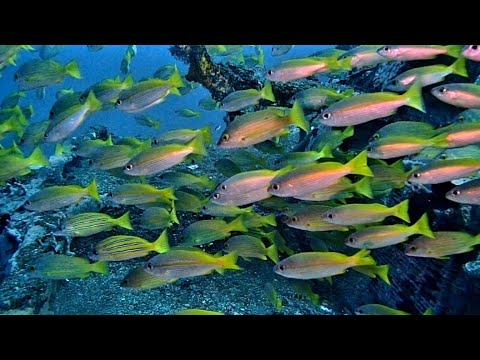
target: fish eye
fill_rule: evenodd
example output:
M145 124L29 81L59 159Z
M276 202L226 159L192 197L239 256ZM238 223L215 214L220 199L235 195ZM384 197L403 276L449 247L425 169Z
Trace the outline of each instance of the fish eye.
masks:
M327 213L327 216L329 219L333 219L334 218L334 214L332 213Z
M355 238L351 236L351 237L348 238L348 242L353 243L355 242Z
M93 165L94 163L92 159L89 160L89 165Z
M222 191L223 190L226 190L227 188L227 187L225 184L221 186Z
M224 248L228 248L229 246L229 245L227 242L224 246Z
M419 173L414 173L413 176L415 178L420 178L421 176L421 174Z
M398 84L398 80L392 80L391 84L392 82L392 85L397 85Z
M461 194L462 193L458 190L454 190L453 192L452 190L452 195L457 196Z
M159 144L159 140L155 139L153 140L153 144L158 145Z
M26 205L31 205L31 203L28 199L26 202Z
M417 250L416 246L412 245L411 245L408 250L410 251L408 252L415 252Z
M272 187L272 189L276 191L280 189L280 185L278 184L273 184Z
M128 164L125 166L125 170L129 171L133 169L133 165L132 164Z
M204 206L202 206L202 210L207 210L207 208L204 204Z
M479 49L478 48L478 45L472 45L471 44L470 49L475 50Z
M35 271L36 270L35 265L34 267L33 265L29 267L28 270L31 271Z
M285 266L284 265L280 265L279 267L278 265L278 269L281 271L285 270Z
M380 135L377 133L373 135L373 138L376 140L380 138Z
M121 285L124 286L129 284L127 283L129 283L127 279L123 279L125 280L122 280Z
M149 263L147 263L146 267L150 270L154 269L153 268L153 266Z
M219 199L220 198L220 194L218 193L214 193L213 195L213 199Z
M387 52L391 49L387 46L385 46L383 49L383 51Z
M219 106L222 107L224 106L224 103L222 102L221 101Z
M19 144L23 144L25 141L25 139L21 138L19 142L21 143Z
M113 197L113 193L111 192L109 192L108 195L109 197Z
M85 100L85 96L83 95L81 95L79 99L81 103L82 102Z
M228 141L230 137L229 134L225 134L222 136L222 140L224 141Z
M119 98L116 102L116 106L120 106L122 104L122 100L120 99Z
M444 87L442 87L438 90L440 94L441 92L442 94L446 92L448 90Z
M458 117L458 121L461 122L465 121L464 120L464 118L465 117L462 116Z
M322 115L323 119L327 120L328 119L331 117L331 113L325 113Z
M371 152L372 151L372 147L368 147L366 150L368 151L366 152Z
M44 134L44 138L47 139L48 138L48 134L46 131Z
M93 255L98 255L98 252L95 248L92 252Z
M440 157L440 159L444 160L447 159L447 155L445 154L441 154Z
M298 217L297 216L293 216L291 219L292 222L297 222L298 221Z
M270 75L274 74L273 73L273 71L272 70L268 70L267 74Z

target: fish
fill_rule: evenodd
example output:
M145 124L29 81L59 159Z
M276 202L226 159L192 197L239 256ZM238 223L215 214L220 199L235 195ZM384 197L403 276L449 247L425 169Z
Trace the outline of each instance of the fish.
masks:
M431 94L441 101L454 106L465 108L471 108L480 109L480 85L476 84L466 83L451 83L449 84L441 85L431 89Z
M36 146L44 142L44 135L50 123L50 119L38 122L29 124L25 129L22 136L20 140L20 144L27 146Z
M322 126L324 131L317 136L311 144L310 149L313 150L319 151L325 148L325 146L329 145L331 149L336 149L342 144L344 140L353 136L354 134L354 127L350 126L346 128L342 131L336 130L332 130L332 127Z
M22 91L20 91L12 93L4 98L0 104L0 108L3 109L13 108L18 105L21 99L22 98L26 97L26 93Z
M170 187L169 188L159 189L151 185L145 184L138 184L133 183L129 184L124 184L116 187L108 194L111 201L121 205L133 205L162 202L163 203L171 204L171 201L177 199L174 194L174 189Z
M406 241L410 235L421 234L431 238L435 236L430 227L427 213L425 213L416 223L410 226L402 225L388 225L372 226L362 230L357 231L347 237L345 244L350 247L364 249L375 249L397 244Z
M180 129L168 131L153 139L152 144L155 145L163 145L175 143L176 144L186 144L195 138L200 135L203 139L205 143L212 143L211 129L210 126L205 126L196 130L190 129Z
M204 156L208 154L204 144L202 137L196 137L185 145L179 144L170 144L151 148L143 151L133 157L124 167L124 173L133 176L140 176L153 175L168 169L184 161L189 154L196 154Z
M75 152L77 156L90 158L93 154L95 154L98 149L107 146L113 146L113 142L110 134L109 137L105 140L100 139L86 140L82 142L76 147Z
M257 229L261 227L270 226L277 226L275 215L276 214L265 215L265 216L258 214L254 212L246 212L242 214L242 218L246 227L249 229Z
M236 164L232 160L223 158L215 162L214 166L217 171L222 175L226 177L231 177L238 174L242 172L241 168Z
M280 166L294 165L303 164L307 164L312 163L320 159L325 158L335 158L331 151L330 146L327 144L322 150L318 151L291 152L284 155L280 162Z
M150 274L146 272L143 266L132 269L122 280L120 286L124 288L137 289L143 290L147 289L151 289L163 286L167 284L175 282L178 279L166 279Z
M444 81L446 77L451 74L468 77L466 66L466 61L464 57L459 57L454 63L449 66L445 65L433 65L411 69L393 78L386 87L387 90L398 92L406 91L415 81L419 81L422 87L428 86L434 84Z
M476 205L480 205L480 179L476 179L467 182L455 187L446 193L445 197L449 200L459 203L465 204Z
M307 164L298 166L292 170L285 172L281 172L272 179L268 188L268 192L273 195L281 197L296 197L314 192L335 184L344 176L350 174L354 174L368 176L374 176L367 164L367 152L363 151L347 163L343 164L335 162L331 162Z
M259 154L251 149L240 148L225 155L225 157L231 159L232 161L243 169L249 170L253 170L259 168L264 168L268 167L267 161L266 161L265 157Z
M233 112L241 110L249 106L257 105L262 99L274 102L276 101L274 94L273 94L271 82L267 81L264 86L261 90L252 89L236 91L231 93L224 98L220 104L220 109L229 112Z
M446 182L471 175L480 170L480 160L469 158L465 158L462 159L436 160L427 165L415 169L408 179L409 182L417 184L437 184Z
M106 46L104 45L87 45L87 47L88 51L93 52L97 52L101 50Z
M221 148L235 148L246 147L257 144L270 139L288 134L288 125L294 125L302 129L303 131L308 132L310 127L305 117L300 105L297 101L291 109L271 107L264 110L249 113L236 117L227 127L220 138L217 146Z
M404 252L407 256L443 259L447 259L451 255L459 254L473 251L475 246L480 244L480 234L475 236L465 232L455 231L439 231L434 233L435 238L433 239L423 236L418 237L408 244Z
M174 224L180 224L176 214L176 210L174 204L172 204L172 208L169 213L165 208L157 207L151 207L145 210L142 215L140 222L142 228L151 229L149 230L157 229L161 229L169 227Z
M129 211L114 220L110 215L103 213L81 213L68 218L64 221L60 230L53 233L53 235L58 236L85 237L106 231L111 231L116 226L124 228L129 230L133 230L130 220Z
M125 53L120 66L120 71L124 74L128 74L130 71L130 66L132 59L136 56L137 50L136 45L129 45Z
M176 64L170 64L168 65L164 65L162 66L154 73L153 78L158 78L162 80L168 80L175 72L179 72Z
M198 101L198 106L202 108L204 110L210 111L218 109L221 103L214 100L209 96L203 98Z
M239 216L229 223L223 220L203 220L195 222L191 224L182 231L182 246L196 246L210 243L218 240L222 240L230 236L231 232L235 231L244 233L248 232L248 228L245 225L242 216Z
M311 205L292 210L290 210L282 214L282 221L290 227L302 230L318 232L321 231L349 231L348 227L330 223L323 219L325 213L331 210L333 207L322 205Z
M473 122L480 121L480 109L469 109L460 113L455 119L455 121L468 123Z
M461 55L465 57L467 59L478 62L480 61L480 46L478 45L466 45L462 50Z
M42 152L40 147L36 147L32 152L28 158L24 158L18 154L10 154L7 156L2 157L2 167L0 167L0 185L4 185L5 181L9 180L13 178L29 174L32 167L36 167L36 168L49 165L49 161Z
M56 210L79 202L85 197L90 197L101 203L97 188L96 178L92 181L86 188L77 185L55 186L48 187L36 193L29 197L24 206L28 210L40 212Z
M294 279L290 283L298 296L307 298L311 301L313 305L319 305L320 303L320 296L317 294L313 292L311 284L307 281L300 280L296 280Z
M449 147L449 141L446 134L441 134L437 136L429 139L422 138L418 138L414 136L388 136L379 140L375 140L368 145L366 149L369 158L380 159L390 159L404 156L417 154L427 147L432 147L445 148Z
M14 132L20 138L24 135L25 129L28 124L27 120L18 106L14 107L16 108L10 109L0 110L0 119L3 118L0 124L0 139L4 137L7 133Z
M406 137L413 136L417 138L423 138L428 139L433 137L437 134L437 130L430 124L425 122L409 121L396 121L383 127L379 130L370 138L369 143L371 143L377 140L393 137Z
M41 59L46 60L50 59L56 56L63 50L64 46L65 45L41 45L39 52L39 55Z
M78 63L74 60L64 66L58 62L51 60L46 60L34 59L26 62L21 66L14 75L14 79L20 90L30 90L44 87L62 82L67 75L77 79L81 79L80 69L79 71Z
M286 54L290 51L296 46L294 45L274 45L272 46L271 55L275 57L280 56L282 56Z
M90 258L93 260L110 261L122 261L145 256L152 252L161 253L167 253L170 249L167 230L165 229L154 243L140 237L125 235L112 236L101 241L95 246L95 250L93 254Z
M389 272L389 266L388 264L386 265L379 265L381 266L373 265L363 266L353 267L352 270L354 270L358 272L366 275L372 278L376 278L378 276L382 280L389 285L392 285L388 276Z
M269 81L280 82L287 82L304 78L318 74L327 73L335 71L350 70L351 68L349 62L351 61L348 59L337 61L337 56L333 57L312 57L288 60L284 61L278 65L268 70L266 76Z
M109 274L108 263L101 261L93 263L90 263L88 259L79 257L63 255L64 254L46 254L37 259L33 265L29 267L30 275L34 277L39 277L45 279L59 280L66 279L81 278L81 279L89 277L90 273L95 272L104 275Z
M95 96L93 92L90 92L84 104L75 105L67 109L52 120L47 129L44 136L46 142L51 143L56 143L68 137L84 122L88 115L102 108L102 104Z
M236 263L238 255L234 252L223 256L215 256L204 252L198 249L173 249L166 253L157 255L148 261L145 265L145 269L148 273L168 279L175 279L206 275L216 271L221 274L226 270L242 270Z
M253 211L253 206L248 207L244 208L240 208L236 206L223 205L219 205L211 202L207 202L206 204L201 207L201 212L208 215L216 217L235 217L245 213L249 213Z
M368 198L373 198L373 194L371 184L372 181L370 177L365 177L353 184L347 177L342 177L334 184L315 192L309 193L294 197L297 199L311 201L326 201L335 199L340 200L353 197L354 192L359 195L362 195Z
M110 146L98 146L94 148L89 155L91 168L93 169L112 170L110 169L122 168L137 154L143 150L136 149L126 145L112 145Z
M386 45L377 50L378 54L390 61L394 60L399 61L426 60L435 58L439 55L446 55L457 59L460 55L463 46L455 45L450 45L446 46L438 45Z
M435 157L435 160L458 159L467 158L476 158L480 157L480 146L476 145L471 145L458 148L447 149L443 151Z
M211 196L210 201L215 204L222 205L228 205L239 206L246 205L269 198L271 195L267 190L272 179L278 174L291 168L289 167L277 171L271 170L257 170L244 172L234 175L219 185L215 191Z
M381 45L362 45L354 48L342 54L338 59L341 60L345 59L350 58L350 65L353 69L357 69L371 67L387 62L389 60L377 53L378 49L382 47Z
M155 121L152 119L146 116L146 115L141 114L135 116L135 119L137 123L143 126L149 127L155 129L159 129L160 127L160 121Z
M455 123L446 127L439 129L438 130L440 134L438 137L443 137L447 148L464 147L470 145L480 143L480 123L473 122L471 123Z
M411 315L410 313L395 309L379 304L367 304L359 307L355 309L355 314L358 315Z
M265 284L264 289L264 293L267 298L271 304L278 312L282 312L283 308L282 300L280 298L272 283L270 282L269 282Z
M201 115L201 113L200 112L184 108L186 109L181 109L175 110L175 114L176 114L181 117L191 118L194 117L200 117Z
M53 121L57 120L59 118L63 119L68 116L71 108L73 107L77 107L81 105L80 98L82 93L73 91L75 92L70 92L65 94L58 98L51 108L49 114L49 119ZM64 114L67 113L67 115Z
M375 261L370 255L370 250L363 249L351 256L348 256L340 253L330 252L305 252L295 254L281 261L273 267L273 271L277 274L288 278L309 280L307 279L317 279L324 278L345 273L351 267L357 266L376 265Z
M353 96L353 90L351 89L341 92L331 88L323 88L313 88L307 89L297 93L289 99L289 103L293 104L296 101L298 101L303 109L318 110L325 106L329 106L334 104L336 102L344 99Z
M263 260L267 260L268 257L276 264L279 260L277 246L273 244L267 248L262 241L258 238L253 236L247 235L238 235L230 238L224 245L223 251L229 253L236 252L238 256L246 259L253 258L257 258Z
M202 206L208 202L208 198L206 197L200 192L191 189L183 188L180 190L175 190L175 196L177 197L176 206L179 211L198 213L201 211Z
M421 84L417 82L404 93L400 95L392 92L384 92L370 93L353 96L339 101L325 109L313 123L317 122L329 126L347 126L360 124L395 114L400 107L405 106L411 107L425 113L426 111L422 97Z
M135 113L140 112L159 104L165 101L167 96L170 94L181 95L177 88L185 86L183 82L178 71L177 70L168 80L152 79L148 79L137 83L126 89L121 91L115 104L115 108L130 113Z
M370 165L371 170L374 175L371 179L371 188L375 196L382 193L389 192L393 189L398 189L402 188L406 185L408 178L413 171L405 172L402 160L401 159L394 163L390 165L384 164L380 164Z
M388 207L381 204L351 204L343 205L330 209L323 213L323 220L334 224L347 226L374 223L383 221L387 216L394 216L410 224L410 218L408 213L409 207L409 198L403 201L392 207Z
M213 190L217 185L216 181L210 179L208 175L204 174L200 176L196 176L196 175L190 172L182 171L173 171L171 172L165 172L158 176L158 178L161 182L172 186L181 187L185 186L200 190L204 189Z
M8 155L19 155L22 159L24 156L23 152L19 149L15 141L13 141L12 145L9 147L0 149L0 158L1 158Z
M133 76L129 75L122 81L119 76L113 79L106 79L99 82L91 86L80 95L79 100L83 104L87 98L90 91L93 91L97 99L103 103L102 110L113 108L119 97L120 93L124 90L131 88L134 84Z
M215 311L212 311L200 309L187 309L176 312L174 315L208 315L224 315L224 313Z

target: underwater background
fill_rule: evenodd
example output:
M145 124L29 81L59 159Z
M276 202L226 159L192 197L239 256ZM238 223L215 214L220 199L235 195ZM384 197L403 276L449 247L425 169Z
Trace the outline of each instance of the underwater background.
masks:
M353 56L342 55L356 46L310 45L177 46L159 45L58 45L0 47L0 101L10 98L0 109L1 151L4 167L0 192L0 314L173 314L186 310L201 314L205 310L231 315L250 314L324 315L359 314L480 314L480 261L475 234L480 234L478 203L475 192L463 203L450 200L444 195L460 183L457 179L475 181L479 167L449 180L416 185L409 178L420 168L442 160L480 160L480 129L474 126L480 118L479 105L460 106L440 101L430 90L442 83L476 83L480 70L476 57L440 47L434 56L410 60L377 58L370 64L353 66ZM386 125L407 121L417 124L381 134L394 139L386 145L408 144L415 149L401 154L367 159L373 174L350 172L344 181L351 185L370 177L370 191L350 187L319 203L292 196L275 196L270 184L268 197L236 204L241 208L208 208L227 180L240 173L275 170L294 184L293 167L329 161L344 164L365 153L373 136ZM442 65L414 74L436 79L422 88L424 110L408 105L365 121L328 125L324 116L337 103L362 94L391 91L392 81L410 69ZM427 228L416 232L399 228L400 240L378 248L349 247L345 239L372 226L416 223L427 213ZM391 208L405 202L401 215L392 212L362 223L331 226L320 213L345 204L381 204ZM428 237L431 232L459 232L453 238L464 246L445 255L418 257L405 254L408 244L420 234ZM117 87L131 75L132 83L117 92L102 109L86 110L91 100L56 105L63 96L84 91L108 78ZM135 169L144 165L140 154L165 145L164 161L179 158L170 165L136 176L127 174L131 159ZM312 274L302 275L287 258L313 251L334 268L318 273L325 263L314 263ZM67 221L87 212L83 226L101 223L105 231L86 236L63 235ZM190 266L181 277L159 275L169 253L176 262L194 256L199 275ZM455 123L474 124L445 132L466 131L469 144L451 147L442 129ZM331 88L324 103L313 105L296 93L313 88ZM141 82L169 88L162 93L138 96L127 92ZM149 184L159 189L172 189L160 194L149 188L138 188L131 203L124 184ZM196 133L181 132L188 140L176 141L165 137L170 130L203 129ZM378 112L390 99L379 97L361 104ZM260 137L247 146L225 144L238 138ZM70 76L62 70L73 60L77 62L79 75ZM145 109L122 110L128 103L151 101ZM225 112L228 94L251 88L230 101L230 106L239 108ZM316 231L294 224L303 220L304 215L317 225ZM106 164L123 151L130 155L120 164ZM104 159L104 149L113 144L124 147ZM195 228L190 225L213 218L227 220ZM59 131L63 138L50 142L43 134ZM66 130L60 126L74 118L82 124ZM294 67L299 69L294 79L280 78ZM51 187L74 185L78 188L58 189L38 195ZM181 87L172 80L177 73L183 75ZM266 121L263 127L251 130L254 121ZM46 85L28 89L29 83L45 81ZM459 58L464 71L450 67ZM359 252L365 261L350 263ZM46 61L57 61L60 67L44 65ZM265 110L255 120L248 114ZM268 81L273 96L263 91ZM299 269L308 262L299 256ZM43 121L45 128L30 130ZM21 66L42 59L32 67ZM94 216L107 213L110 219ZM78 155L81 148L90 155ZM153 76L161 68L163 76ZM480 96L473 88L471 97ZM26 95L11 96L22 90ZM114 223L120 217L129 221ZM105 239L118 235L108 244ZM281 273L292 266L292 273ZM178 244L189 250L175 249ZM189 147L196 135L199 140Z

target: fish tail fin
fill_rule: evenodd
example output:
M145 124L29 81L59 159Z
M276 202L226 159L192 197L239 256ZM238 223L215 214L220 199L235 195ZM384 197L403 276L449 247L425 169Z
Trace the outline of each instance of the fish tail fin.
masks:
M350 173L353 174L373 177L374 175L369 167L368 168L367 161L367 152L368 151L364 150L346 164L343 166L351 168L350 169Z
M310 298L311 302L315 305L319 305L320 301L320 295L313 293L310 296Z
M274 244L272 245L266 249L266 254L276 265L279 261L278 250L276 245Z
M125 79L122 84L125 88L129 88L134 85L134 80L132 74L129 74Z
M101 109L103 105L103 103L97 99L93 91L90 91L87 97L85 104L87 104L88 107L90 112L96 111Z
M356 193L364 196L371 199L373 198L373 192L371 186L371 178L369 177L363 177L361 180L353 184L354 188L354 190Z
M352 259L355 266L377 265L374 259L370 256L369 257L370 251L371 250L363 249L351 256Z
M153 244L153 250L160 254L168 252L170 248L167 229L164 229L160 236L157 239Z
M105 275L107 275L109 272L108 262L104 261L98 261L96 262L91 264L91 271L99 273Z
M173 87L169 90L169 94L172 94L180 96L182 95L180 91L177 89L179 88Z
M48 160L43 153L40 147L38 147L40 146L36 147L28 158L28 163L30 167L30 165L37 166L46 166L50 165Z
M319 153L320 158L334 158L334 156L332 153L331 147L330 144L326 144L323 148Z
M174 201L172 201L172 208L169 215L170 220L174 223L179 224L180 224L178 217L177 217L175 205Z
M340 94L344 96L344 98L345 98L353 96L354 92L354 89L348 89L346 90Z
M304 112L299 102L295 101L291 110L288 116L290 121L290 124L298 126L300 128L307 133L309 132L310 125L309 124L305 117Z
M211 127L208 125L199 129L201 134L203 138L204 143L207 144L207 143L209 144L213 143L212 135L211 131Z
M65 72L72 77L76 78L77 79L82 79L79 67L77 61L74 60L70 62L65 66Z
M387 264L385 265L377 266L377 271L376 273L380 278L382 280L386 283L391 286L391 283L388 275L389 273L389 265Z
M420 81L416 81L402 96L407 100L406 105L416 109L424 113L426 113L425 105L423 100L422 93L422 88L421 83Z
M447 148L449 147L449 143L447 139L448 135L448 133L442 133L426 141L430 144L427 145L432 146L438 148Z
M155 129L159 129L160 127L160 121L152 121L152 128Z
M434 315L433 310L432 308L427 308L423 313L422 315Z
M203 156L207 155L207 151L205 147L204 142L203 136L197 136L187 144L191 149L193 154L198 154Z
M267 81L265 85L262 89L260 94L262 99L268 100L272 102L275 102L276 100L274 94L273 95L272 85L270 81Z
M10 118L9 122L11 127L11 131L16 133L19 138L23 137L25 129L25 125L21 124L24 122L26 122L24 115L23 114L16 118ZM24 120L22 121L18 121L23 118Z
M476 235L474 238L474 243L475 241L474 245L476 245L480 244L480 234Z
M352 70L351 62L352 58L352 57L346 57L346 58L339 60L335 60L336 64L335 68L340 70L344 70L348 71Z
M64 149L63 144L59 143L57 143L55 147L54 154L54 156L61 156L63 153Z
M231 231L248 232L249 229L246 227L243 216L241 215L240 215L229 223L228 226L228 230Z
M398 204L392 208L394 216L401 219L406 222L409 223L411 222L410 219L408 211L409 209L409 199L406 199Z
M23 158L23 153L17 145L15 141L13 141L10 152L13 153L21 155Z
M116 225L129 230L133 230L130 219L130 211L128 211L120 217L114 220Z
M462 49L463 49L463 45L448 45L447 47L446 45L447 51L446 55L457 58L460 57Z
M354 126L349 126L343 131L342 136L342 140L344 140L353 136L354 134Z
M263 222L266 225L270 225L276 227L277 225L275 214L270 214L266 216L265 215Z
M468 74L466 66L466 59L462 56L461 56L449 67L451 70L453 75L454 74L459 75L459 76L468 77Z
M87 186L86 190L88 195L93 198L99 202L101 202L101 200L99 196L97 186L96 179L94 178L92 182Z
M421 234L428 237L432 238L436 238L432 231L429 224L428 214L426 212L416 223L411 226L412 230L414 230L416 235L417 234Z
M109 135L106 141L105 140L105 145L112 146L113 144L112 138L110 133Z
M171 76L166 81L174 87L177 88L181 87L185 87L185 85L182 80L181 75L177 67L175 65L175 70Z
M237 253L235 251L233 252L228 254L224 256L219 258L219 259L221 266L221 270L230 269L237 270L241 270L241 268L236 264L238 257Z

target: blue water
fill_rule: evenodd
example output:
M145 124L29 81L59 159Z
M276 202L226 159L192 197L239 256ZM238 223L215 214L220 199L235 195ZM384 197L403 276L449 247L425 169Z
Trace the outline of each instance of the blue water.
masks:
M141 113L155 120L160 120L161 125L159 130L139 125L135 120L133 115L114 109L92 113L87 119L71 136L80 136L92 126L104 125L117 136L140 136L144 138L152 137L159 133L178 128L199 128L208 124L213 127L222 126L214 134L215 141L221 134L225 124L223 120L224 112L219 110L213 111L204 111L197 105L199 100L210 94L205 88L200 86L184 96L168 96L165 102ZM126 76L120 73L120 65L128 45L108 45L98 52L90 52L85 45L68 45L53 59L63 64L77 59L83 79L75 79L71 77L66 77L63 83L47 87L45 99L41 100L37 98L35 90L27 91L27 97L22 99L20 103L23 107L32 103L35 113L30 122L39 122L47 119L51 107L56 101L55 95L58 90L71 87L76 91L83 91L92 85L104 79L113 78L120 74L123 80ZM137 45L137 54L132 60L130 68L135 82L150 77L162 66L176 63L181 73L185 75L188 71L188 66L182 62L175 59L169 52L169 45ZM39 58L38 52L21 51L17 66L9 66L2 72L3 76L0 80L0 99L19 89L13 79L13 75L23 63L29 60ZM265 51L265 65L267 69L287 59L307 56L317 51L332 47L322 45L296 46L286 55L279 57L271 57L271 45L262 45ZM201 118L182 118L175 114L176 109L188 108L202 113ZM10 146L13 136L8 136L1 143L5 146ZM52 151L54 144L44 144L43 146L47 153Z

